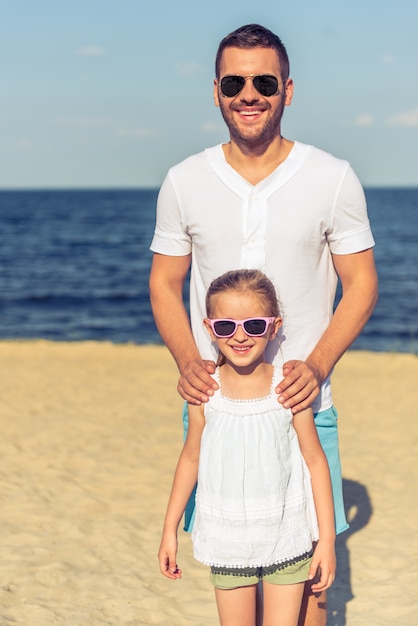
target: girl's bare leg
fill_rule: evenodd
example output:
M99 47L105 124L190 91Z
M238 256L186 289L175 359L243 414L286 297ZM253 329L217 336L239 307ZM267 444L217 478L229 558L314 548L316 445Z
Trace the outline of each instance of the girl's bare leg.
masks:
M304 583L300 583L285 585L276 585L269 583L263 582L264 612L263 626L297 626L301 606L304 587Z
M221 626L255 626L256 594L256 589L257 585L227 590L219 589L215 588L215 593L219 617Z

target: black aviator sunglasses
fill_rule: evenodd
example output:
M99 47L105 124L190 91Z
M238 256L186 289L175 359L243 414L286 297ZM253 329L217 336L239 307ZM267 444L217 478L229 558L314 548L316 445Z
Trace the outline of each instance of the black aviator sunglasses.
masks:
M279 85L279 81L275 76L266 74L262 74L258 75L251 75L247 76L233 75L224 76L219 82L221 94L225 97L231 98L236 96L241 92L245 85L247 79L251 78L255 88L262 96L269 97L277 94Z

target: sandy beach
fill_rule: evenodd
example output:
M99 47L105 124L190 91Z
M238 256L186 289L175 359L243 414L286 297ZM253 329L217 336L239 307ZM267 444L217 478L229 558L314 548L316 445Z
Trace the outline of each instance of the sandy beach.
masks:
M71 343L27 342L1 342L0 384L1 462L0 626L132 626L142 624L168 626L216 626L218 620L207 569L193 560L189 536L181 532L179 561L184 573L183 581L171 582L159 574L157 557L161 526L177 457L182 444L181 415L182 402L176 391L177 371L165 347L122 345L89 342ZM351 528L338 539L338 579L329 593L329 626L416 626L418 566L417 497L418 471L418 420L415 413L418 396L418 357L411 354L351 352L344 355L333 376L334 398L340 417L340 437L346 502Z

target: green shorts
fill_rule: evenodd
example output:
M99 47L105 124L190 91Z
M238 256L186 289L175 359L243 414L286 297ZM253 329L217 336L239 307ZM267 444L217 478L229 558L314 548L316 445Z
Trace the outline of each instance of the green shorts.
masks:
M247 568L222 568L222 574L220 568L211 567L210 580L215 587L222 590L228 590L237 588L250 586L256 584L261 580L276 585L286 585L304 582L308 579L309 570L312 559L312 555L303 557L295 563L292 563L284 566L276 565L267 567Z

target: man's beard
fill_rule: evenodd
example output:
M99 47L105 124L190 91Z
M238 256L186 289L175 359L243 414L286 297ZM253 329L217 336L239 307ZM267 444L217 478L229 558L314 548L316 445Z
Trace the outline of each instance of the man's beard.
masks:
M280 124L284 109L284 105L277 108L273 115L269 116L261 128L253 129L247 129L251 132L243 132L243 129L235 121L232 116L233 112L229 109L224 108L221 99L220 104L221 114L228 128L232 140L236 143L240 144L245 143L249 148L253 148L268 144L275 138L280 135Z

